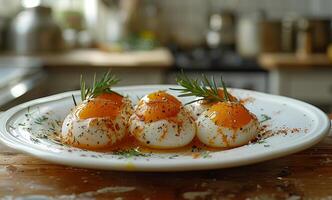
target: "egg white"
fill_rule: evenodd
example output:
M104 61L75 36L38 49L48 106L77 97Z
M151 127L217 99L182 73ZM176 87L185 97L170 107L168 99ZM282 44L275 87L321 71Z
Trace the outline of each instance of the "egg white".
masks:
M195 136L196 132L196 126L193 119L187 109L182 107L177 115L171 119L164 119L153 122L147 122L140 120L138 116L134 113L131 117L129 123L129 130L132 135L139 141L146 146L153 148L161 149L165 149L176 148L184 146L188 144L192 141Z
M211 105L206 103L202 100L200 100L188 105L188 109L191 113L193 118L196 120L203 112L208 110L211 106Z
M118 116L114 120L108 117L104 117L83 119L79 119L75 114L75 110L68 115L65 119L62 126L61 138L63 142L69 145L82 148L93 149L104 148L114 144L124 138L128 131L128 120L132 112L132 108L130 100L126 99Z
M197 136L200 141L210 147L230 148L235 147L241 146L247 144L257 136L259 128L259 124L256 118L254 118L248 123L242 127L234 130L230 128L216 125L209 117L207 111L205 111L198 117L197 121Z

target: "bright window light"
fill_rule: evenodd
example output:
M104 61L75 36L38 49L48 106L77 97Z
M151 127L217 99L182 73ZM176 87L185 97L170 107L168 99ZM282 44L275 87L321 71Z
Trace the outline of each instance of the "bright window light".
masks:
M22 6L26 8L30 8L38 6L41 4L41 0L22 0Z

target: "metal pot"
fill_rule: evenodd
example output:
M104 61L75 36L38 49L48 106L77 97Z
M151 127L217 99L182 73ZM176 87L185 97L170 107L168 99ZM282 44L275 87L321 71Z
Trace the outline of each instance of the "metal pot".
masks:
M215 13L210 16L209 23L209 29L206 37L207 45L212 48L220 47L224 49L234 50L235 46L235 17L234 13L230 11L224 10L219 13Z
M51 9L47 7L39 6L33 8L29 8L19 13L13 20L11 24L9 29L8 40L8 50L20 54L45 53L43 52L58 51L63 49L64 44L63 42L62 33L60 28L53 19L51 15Z

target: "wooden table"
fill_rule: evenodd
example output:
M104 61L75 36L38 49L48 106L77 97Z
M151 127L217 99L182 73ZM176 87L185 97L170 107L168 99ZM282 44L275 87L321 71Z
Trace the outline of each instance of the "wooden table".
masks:
M12 199L18 197L17 199L39 199L114 199L118 200L125 199L238 199L287 199L291 200L306 199L332 199L332 134L314 147L296 154L277 159L248 166L226 169L203 171L168 173L143 173L94 170L77 168L52 164L15 151L0 145L0 199Z

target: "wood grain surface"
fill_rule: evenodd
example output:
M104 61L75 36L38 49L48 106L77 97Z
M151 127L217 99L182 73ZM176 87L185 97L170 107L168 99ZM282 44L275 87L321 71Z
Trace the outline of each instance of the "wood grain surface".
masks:
M0 144L0 199L23 199L30 200L35 199L39 200L50 199L114 199L118 200L135 199L235 199L287 199L291 200L306 199L332 199L332 136L330 135L321 142L313 147L302 152L281 158L248 166L226 169L203 171L168 173L145 173L93 170L57 165L49 163L15 151Z

